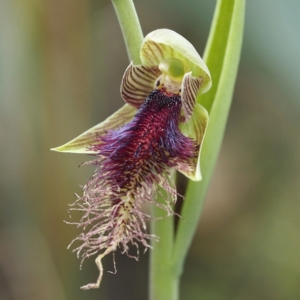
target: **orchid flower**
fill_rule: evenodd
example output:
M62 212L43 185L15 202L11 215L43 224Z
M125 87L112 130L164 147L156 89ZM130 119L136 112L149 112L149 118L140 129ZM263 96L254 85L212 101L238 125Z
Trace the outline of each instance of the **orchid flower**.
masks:
M149 202L165 210L167 216L174 214L172 206L178 197L172 174L175 169L195 181L201 180L200 163L200 152L208 121L208 112L196 101L197 95L205 92L211 87L211 77L207 67L191 43L175 32L167 29L160 29L150 33L144 38L140 52L141 65L131 63L126 70L121 83L121 95L126 104L115 113L104 121L64 145L51 150L62 152L94 154L95 159L83 164L96 166L96 170L83 189L83 195L78 197L71 209L83 211L83 218L76 224L85 231L73 240L82 243L74 251L84 259L97 253L96 263L99 269L99 276L97 282L82 287L83 289L98 288L103 275L102 258L120 247L128 256L129 243L137 247L136 260L138 256L138 242L144 245L146 249L150 247L149 240L156 237L146 233L146 223L152 218L142 211L143 204ZM166 191L165 204L156 203L156 196L159 192L158 185Z

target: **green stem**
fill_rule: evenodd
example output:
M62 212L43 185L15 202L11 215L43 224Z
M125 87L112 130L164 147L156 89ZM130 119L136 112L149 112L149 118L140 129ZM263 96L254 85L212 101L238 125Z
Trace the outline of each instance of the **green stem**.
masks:
M140 57L140 49L143 39L143 35L137 14L132 0L112 0L113 5L122 31L126 47L130 63L132 60L134 64L141 64Z
M174 300L178 299L179 285L179 276L174 271L174 267L172 263L173 240L174 224L174 219L171 217L166 217L166 212L153 204L151 214L153 218L161 218L161 220L156 220L151 222L151 233L156 235L159 239L158 243L153 238L152 243L153 249L151 250L150 263L150 300ZM158 197L157 202L162 204L166 203L164 197Z

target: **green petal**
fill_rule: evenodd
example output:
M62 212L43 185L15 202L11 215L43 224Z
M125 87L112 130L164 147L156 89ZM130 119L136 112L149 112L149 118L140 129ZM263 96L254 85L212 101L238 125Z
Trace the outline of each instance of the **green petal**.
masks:
M192 76L192 72L189 72L184 75L182 82L181 89L181 93L182 107L184 118L183 122L187 122L190 118L193 112L196 101L197 95L202 82L201 78L194 77Z
M205 134L209 118L206 109L197 103L194 108L194 110L190 120L186 123L180 123L180 129L183 134L195 140L199 146L199 151L198 158L194 160L194 163L191 171L187 172L182 170L177 170L179 171L189 178L194 181L199 181L202 179L200 167L200 155L202 144L203 139Z
M97 136L105 134L108 130L115 129L122 126L127 123L132 119L136 112L135 108L127 104L126 104L112 115L104 121L88 130L69 142L63 145L56 148L52 148L51 150L61 152L89 154L95 154L95 151L90 150L89 147L96 144L99 144L99 142L96 138Z
M121 87L121 95L125 102L137 108L144 102L146 98L155 87L155 82L161 73L157 66L150 67L138 65L134 65L131 63L125 72L122 80Z
M162 61L166 59L173 58L181 60L184 64L186 68L186 72L192 71L192 75L195 77L202 77L203 81L200 90L200 94L208 91L211 86L211 78L210 73L206 65L191 43L183 37L175 32L171 30L165 29L158 29L148 34L144 39L141 49L141 60L143 65L150 66L157 66Z

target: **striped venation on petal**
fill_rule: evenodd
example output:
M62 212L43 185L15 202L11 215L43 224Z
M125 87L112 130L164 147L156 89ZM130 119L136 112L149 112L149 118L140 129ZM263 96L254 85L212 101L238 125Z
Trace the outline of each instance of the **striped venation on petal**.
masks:
M179 55L174 55L176 54L173 48L163 44L158 44L152 41L147 41L143 46L141 50L142 52L142 56L141 58L143 63L147 65L157 65L162 61L165 59L173 57L177 57Z
M134 65L131 63L125 72L122 80L121 89L121 95L125 102L137 108L144 102L146 98L154 88L155 82L161 73L157 66L150 67L141 65Z
M184 122L187 122L190 118L193 112L196 101L197 95L202 83L203 79L202 77L197 78L192 76L192 72L190 72L185 74L183 79L182 86L181 95L182 103L182 107L184 114Z

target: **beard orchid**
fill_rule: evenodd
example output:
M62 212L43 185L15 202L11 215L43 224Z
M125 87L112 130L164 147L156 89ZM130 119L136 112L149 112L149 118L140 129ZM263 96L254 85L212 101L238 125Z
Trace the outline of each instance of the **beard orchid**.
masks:
M126 104L103 122L90 129L68 143L52 150L61 152L93 154L96 158L83 164L97 167L94 173L83 188L83 196L78 196L70 210L79 210L83 212L81 220L75 224L83 228L83 232L74 241L82 242L75 250L83 259L98 253L96 263L99 269L99 276L97 282L81 287L86 289L99 287L103 275L102 258L120 247L129 257L129 243L137 247L136 259L138 255L138 243L142 244L146 249L150 247L149 239L156 237L146 232L146 223L152 218L142 210L143 203L151 203L166 211L166 216L174 214L172 207L177 197L176 188L172 178L173 171L177 170L193 180L201 180L200 163L200 151L208 120L207 111L196 101L198 95L207 91L212 86L209 70L193 46L185 38L171 30L159 29L148 34L143 41L140 53L141 64L135 66L132 62L126 70L121 83L121 95ZM165 204L160 204L156 202L159 186L166 191Z

